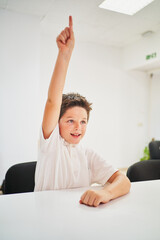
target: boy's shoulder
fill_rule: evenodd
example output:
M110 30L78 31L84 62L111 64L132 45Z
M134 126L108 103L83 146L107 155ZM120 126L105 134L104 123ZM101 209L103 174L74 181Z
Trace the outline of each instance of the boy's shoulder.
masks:
M86 152L85 153L85 155L90 156L96 154L97 154L95 150L91 147L85 145L81 143L79 147L83 150L82 151Z

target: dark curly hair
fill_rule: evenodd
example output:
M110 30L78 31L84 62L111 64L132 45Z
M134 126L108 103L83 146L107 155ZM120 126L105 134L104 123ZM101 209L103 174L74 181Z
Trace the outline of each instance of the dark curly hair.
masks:
M62 101L60 113L59 119L60 121L60 119L68 109L73 107L78 106L84 108L87 112L87 120L89 120L89 114L92 109L91 107L92 103L89 103L86 99L86 98L77 93L69 93L67 94L63 94L62 97Z

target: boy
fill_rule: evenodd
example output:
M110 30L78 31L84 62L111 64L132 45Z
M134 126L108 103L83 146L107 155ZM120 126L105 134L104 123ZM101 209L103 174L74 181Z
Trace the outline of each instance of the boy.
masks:
M35 182L35 191L82 187L90 186L94 182L103 184L103 188L100 191L88 190L81 196L80 203L96 207L101 203L106 203L113 199L128 193L130 189L130 182L127 177L115 169L91 149L87 149L80 145L80 141L85 134L87 124L89 117L89 113L91 109L91 105L85 98L78 94L73 93L69 94L63 94L63 90L68 67L69 63L75 43L72 18L70 15L69 20L69 26L64 29L57 38L57 43L59 51L56 63L48 91L48 98L46 103L42 125L38 158L36 169ZM111 184L104 184L107 182Z

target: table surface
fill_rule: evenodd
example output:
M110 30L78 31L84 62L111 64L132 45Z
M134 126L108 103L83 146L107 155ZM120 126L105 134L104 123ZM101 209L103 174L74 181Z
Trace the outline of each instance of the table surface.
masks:
M132 183L131 189L130 193L117 199L113 200L106 204L102 204L96 208L79 204L80 197L86 189L82 188L77 189L48 191L42 192L5 195L0 196L0 239L3 240L51 240L49 239L56 240L62 239L73 240L83 240L81 239L98 240L108 239L117 240L122 239L133 240L160 240L160 180L156 180L154 181L149 181Z

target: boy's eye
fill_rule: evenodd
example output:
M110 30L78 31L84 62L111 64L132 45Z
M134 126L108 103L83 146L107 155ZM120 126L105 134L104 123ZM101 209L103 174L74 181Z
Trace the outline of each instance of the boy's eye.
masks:
M86 121L81 121L82 124L86 124Z
M69 123L73 123L73 120L68 120Z

